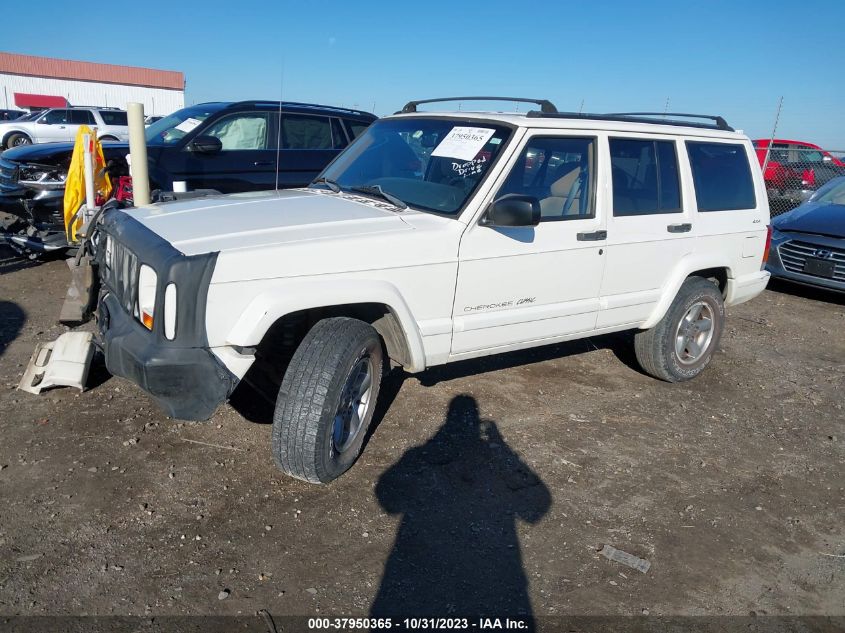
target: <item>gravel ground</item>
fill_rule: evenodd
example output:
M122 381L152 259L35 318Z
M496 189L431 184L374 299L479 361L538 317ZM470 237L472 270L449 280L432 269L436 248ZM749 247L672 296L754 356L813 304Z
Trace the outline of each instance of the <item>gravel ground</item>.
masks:
M418 376L393 374L382 391L378 423L358 464L340 480L322 488L287 478L275 469L269 452L270 426L259 416L246 417L227 404L206 424L168 420L136 385L95 370L88 392L60 388L37 397L14 390L36 342L53 339L66 329L55 323L68 278L64 262L22 263L0 252L0 615L113 615L253 614L264 607L274 614L363 616L417 608L431 615L480 613L555 616L575 614L845 615L845 410L845 297L777 285L752 302L730 309L721 348L707 372L692 382L672 386L646 377L633 365L627 336L601 337L432 370ZM598 555L605 543L650 561L646 574Z

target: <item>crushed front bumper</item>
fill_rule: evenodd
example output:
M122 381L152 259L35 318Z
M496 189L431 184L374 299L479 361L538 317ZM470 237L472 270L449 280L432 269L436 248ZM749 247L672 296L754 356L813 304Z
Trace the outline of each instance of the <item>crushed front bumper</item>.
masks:
M98 344L102 349L109 372L133 381L153 397L161 408L171 417L189 420L207 420L212 416L217 407L227 399L237 382L236 378L225 368L207 348L184 348L157 344L151 340L152 336L138 321L124 311L112 294L106 294L100 301L97 312L98 332Z

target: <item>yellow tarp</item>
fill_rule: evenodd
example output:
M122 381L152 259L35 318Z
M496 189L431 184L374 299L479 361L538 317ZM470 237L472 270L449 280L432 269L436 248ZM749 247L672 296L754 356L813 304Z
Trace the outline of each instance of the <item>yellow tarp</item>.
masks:
M67 177L63 202L65 228L69 243L75 242L77 232L82 226L82 218L76 214L85 202L84 151L83 134L90 134L93 143L94 181L95 194L107 199L111 195L112 187L109 177L105 170L106 165L101 144L96 138L92 130L83 124L77 132L74 149Z

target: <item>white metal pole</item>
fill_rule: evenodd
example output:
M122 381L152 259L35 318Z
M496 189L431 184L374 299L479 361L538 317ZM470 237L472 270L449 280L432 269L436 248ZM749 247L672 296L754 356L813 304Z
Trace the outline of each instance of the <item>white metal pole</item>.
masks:
M131 171L134 202L135 206L149 205L151 201L148 173L147 147L145 137L144 114L144 105L136 102L129 102L127 106L130 141Z
M86 200L86 209L83 221L85 224L89 220L95 208L94 168L93 151L94 140L91 134L83 134L83 141L84 150L83 154L84 176Z

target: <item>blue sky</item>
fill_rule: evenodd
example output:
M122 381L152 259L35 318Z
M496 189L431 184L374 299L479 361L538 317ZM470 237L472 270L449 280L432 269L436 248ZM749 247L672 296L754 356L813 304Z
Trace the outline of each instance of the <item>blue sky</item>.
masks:
M118 5L96 18L97 9L73 11L66 2L46 0L38 4L37 28L5 28L0 46L5 51L184 71L187 80L186 102L263 98L321 102L391 113L409 99L453 95L498 94L549 98L562 110L600 111L663 110L669 98L669 111L718 113L753 137L770 135L780 96L785 97L777 136L814 142L845 151L845 72L841 62L845 49L841 29L845 21L844 0L693 1L523 2L514 1L344 2L167 2L143 0L134 24L119 15ZM4 24L33 24L28 4L17 2L2 10Z

